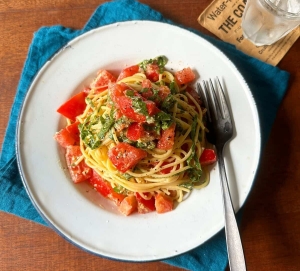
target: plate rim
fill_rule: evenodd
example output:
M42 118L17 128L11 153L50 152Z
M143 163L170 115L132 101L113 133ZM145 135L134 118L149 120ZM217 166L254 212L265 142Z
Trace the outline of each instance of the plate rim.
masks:
M236 211L237 212L243 207L250 194L258 172L261 159L262 149L262 145L261 124L255 99L247 82L236 66L225 53L212 43L210 41L188 29L165 22L142 20L130 20L123 22L118 22L98 27L83 33L72 39L63 46L52 55L37 72L29 86L21 104L18 115L16 129L15 148L18 167L22 182L28 196L34 207L49 227L51 228L62 237L69 242L82 250L98 256L113 260L120 260L126 262L149 262L170 259L178 256L197 248L212 238L224 229L224 225L221 221L221 226L217 225L218 231L207 238L199 245L179 254L161 258L153 259L134 260L130 259L121 259L94 252L92 249L87 249L74 241L62 233L44 213L40 208L36 202L33 195L31 193L30 188L26 180L26 177L24 172L20 155L20 132L22 124L21 121L25 106L31 94L34 90L34 87L42 73L51 65L51 61L60 55L67 47L88 36L103 29L121 25L129 25L136 22L147 24L162 24L172 28L176 28L177 30L187 32L197 38L200 39L214 50L218 55L223 57L227 62L239 75L239 79L242 79L243 83L246 87L244 92L245 92L248 98L250 98L249 103L255 118L255 122L258 130L256 131L259 139L258 144L258 150L254 173L251 184L244 200Z

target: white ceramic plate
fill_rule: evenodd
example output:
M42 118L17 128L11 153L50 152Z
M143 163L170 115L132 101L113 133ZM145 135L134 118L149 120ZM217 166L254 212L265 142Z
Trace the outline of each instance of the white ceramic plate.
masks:
M251 188L259 162L260 152L260 130L256 106L247 85L237 69L221 52L204 39L190 32L174 26L157 22L141 21L131 21L102 27L91 31L73 40L45 64L33 82L26 97L18 123L17 157L23 182L34 205L47 222L60 234L72 243L89 252L115 259L130 261L142 261L159 260L181 254L198 246L216 234L224 225L222 200L217 166L211 171L211 182L205 189L193 191L190 197L173 211L162 215L155 213L141 215L137 214L127 217L120 215L110 201L104 200L86 184L74 185L70 179L64 161L63 151L53 139L53 135L65 125L64 119L55 111L60 105L90 82L100 67L118 73L122 68L159 55L166 55L169 60L167 67L176 70L189 66L198 73L198 80L206 79L218 76L226 85L227 94L231 104L235 125L235 136L225 149L225 160L233 203L236 211L242 206Z

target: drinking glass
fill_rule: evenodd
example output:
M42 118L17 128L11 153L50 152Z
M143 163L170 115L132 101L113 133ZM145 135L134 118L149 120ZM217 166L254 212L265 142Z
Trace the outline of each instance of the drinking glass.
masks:
M258 46L269 45L274 43L286 35L300 25L300 0L248 0L243 15L242 22L242 26L244 37L253 43Z

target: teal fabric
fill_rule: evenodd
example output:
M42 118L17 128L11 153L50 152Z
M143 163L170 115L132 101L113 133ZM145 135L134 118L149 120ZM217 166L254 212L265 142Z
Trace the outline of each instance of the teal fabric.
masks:
M47 225L33 206L22 184L17 165L15 149L16 123L24 97L35 75L50 57L71 40L81 34L94 28L121 21L138 20L147 20L158 21L175 24L150 7L133 0L121 0L106 3L98 7L82 30L73 30L62 26L42 27L34 35L22 73L13 105L0 157L0 209L5 212L11 213L24 218L32 220L41 224ZM187 29L208 40L226 54L237 67L249 85L255 99L258 108L262 132L262 144L265 144L278 109L287 88L289 74L286 72L248 56L237 50L231 45L204 35L193 29ZM228 263L224 231L223 229L211 239L199 247L183 255L165 260L167 263L190 270L210 270L223 271Z

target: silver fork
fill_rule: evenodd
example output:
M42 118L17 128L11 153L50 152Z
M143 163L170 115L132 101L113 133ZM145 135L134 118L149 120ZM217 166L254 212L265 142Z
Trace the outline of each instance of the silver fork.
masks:
M216 78L216 83L213 85L211 78L207 81L203 81L203 89L199 82L197 85L197 89L206 108L208 117L207 124L208 131L207 136L209 142L215 145L218 159L222 193L223 197L223 201L225 221L225 232L227 244L227 248L230 270L235 271L241 271L246 270L245 260L240 236L232 203L227 180L226 172L223 155L223 149L226 143L232 138L233 132L233 127L230 112L227 104L222 86L218 78Z

